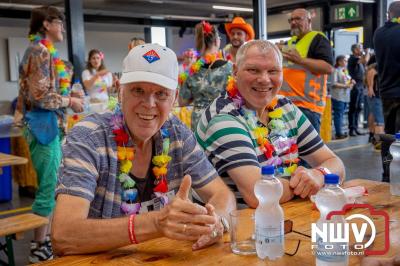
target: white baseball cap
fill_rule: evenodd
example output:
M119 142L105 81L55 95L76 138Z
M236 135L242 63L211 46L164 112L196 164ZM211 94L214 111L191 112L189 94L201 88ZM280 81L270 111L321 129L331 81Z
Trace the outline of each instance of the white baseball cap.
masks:
M174 51L166 47L161 46L157 44L144 44L135 47L129 51L123 62L123 72L120 80L120 84L125 84L133 82L147 82L156 84L171 90L176 90L178 85L178 64L177 57Z

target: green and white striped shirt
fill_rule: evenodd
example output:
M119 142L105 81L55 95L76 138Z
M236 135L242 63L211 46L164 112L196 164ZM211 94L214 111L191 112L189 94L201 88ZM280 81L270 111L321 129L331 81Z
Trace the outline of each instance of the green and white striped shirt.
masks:
M242 198L235 184L227 175L227 171L238 167L252 165L260 168L267 164L267 159L261 150L252 131L247 124L245 119L236 108L231 99L226 96L221 96L215 100L205 111L202 116L195 133L197 140L218 172L223 178L226 184L234 191L239 203L243 203ZM282 118L288 131L288 138L295 140L298 147L299 158L300 157L310 154L324 146L324 144L318 134L305 116L290 100L283 96L278 96L276 108L281 108L283 112ZM287 155L281 155L280 158L285 162Z

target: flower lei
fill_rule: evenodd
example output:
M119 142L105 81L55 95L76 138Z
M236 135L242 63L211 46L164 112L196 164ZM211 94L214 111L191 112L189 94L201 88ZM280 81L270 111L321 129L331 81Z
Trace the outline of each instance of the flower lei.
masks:
M391 22L400 24L400 17L396 17L398 18L393 18L392 17Z
M39 42L46 47L49 51L52 57L53 63L54 63L57 74L59 81L59 86L60 94L64 96L70 95L69 94L69 90L71 77L67 71L64 62L60 59L58 51L50 40L42 38L41 36L33 34L31 34L28 39L32 42L38 43Z
M257 143L267 160L266 164L275 166L278 174L291 175L296 169L299 161L298 154L298 148L295 140L287 138L288 133L285 129L285 125L282 119L283 112L282 108L276 108L277 98L274 98L271 103L267 107L269 111L268 115L270 119L268 124L268 128L262 125L261 127L258 121L255 111L242 108L244 103L243 98L237 88L236 83L233 77L229 75L226 90L229 98L231 99L241 115L245 118L246 122L256 139ZM284 155L288 158L284 162L277 154ZM272 143L271 139L275 139Z
M185 71L180 74L179 73L178 82L181 87L185 82L189 76L192 76L200 71L201 68L205 65L209 65L211 64L218 59L223 59L223 56L221 51L214 53L209 53L199 59L194 63Z
M128 147L129 137L124 128L123 117L119 105L115 105L114 114L111 121L114 137L117 144L117 156L119 163L119 171L117 177L121 184L122 189L121 196L122 201L121 206L122 212L129 215L138 213L140 210L141 204L135 202L139 191L135 188L136 183L129 175L132 168L132 161L135 156L135 152L134 147ZM168 129L162 128L161 133L163 140L163 146L162 153L153 157L151 162L155 165L152 169L154 175L156 179L154 183L155 185L153 190L155 194L161 201L164 206L168 203L168 198L166 195L168 188L166 177L167 177L167 167L172 158L168 155L170 142Z

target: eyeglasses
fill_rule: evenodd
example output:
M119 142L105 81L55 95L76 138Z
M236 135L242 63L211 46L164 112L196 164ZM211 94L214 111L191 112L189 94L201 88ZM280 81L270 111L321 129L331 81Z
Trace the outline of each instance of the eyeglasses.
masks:
M153 93L146 92L145 90L139 87L135 88L132 88L129 90L132 96L136 98L141 98L154 97L155 100L159 102L165 102L171 98L172 97L172 93L167 92L167 90L160 90Z
M308 235L297 231L293 230L293 221L289 220L285 220L284 223L284 231L285 235L291 233L293 233L301 235L308 238L310 238L312 237ZM298 251L300 246L301 240L296 240L298 241L295 249L293 252L289 252L291 253L285 251L285 254L289 256L293 256L297 254Z
M305 17L291 17L293 18L289 18L288 21L290 23L292 23L292 21L299 22L305 19L303 18Z
M63 29L64 27L63 21L55 19L50 22L53 23L54 23L62 27Z

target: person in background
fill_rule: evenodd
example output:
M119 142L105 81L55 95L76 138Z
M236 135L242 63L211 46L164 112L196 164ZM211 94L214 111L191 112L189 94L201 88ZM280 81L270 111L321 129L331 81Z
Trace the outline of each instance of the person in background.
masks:
M193 110L191 120L192 130L195 130L199 119L204 109L222 92L224 92L227 82L227 77L232 73L232 63L224 60L220 48L220 38L217 29L212 25L205 21L197 24L195 28L195 37L196 49L200 52L201 56L191 67L185 78L180 80L182 82L179 94L179 105L183 107L193 103Z
M130 41L130 43L128 45L128 51L129 51L135 47L139 45L141 45L145 44L145 40L143 38L137 37L133 37Z
M229 44L224 48L225 58L233 63L235 62L236 58L236 54L241 45L243 45L246 41L253 40L255 36L254 30L252 26L245 21L242 17L235 17L231 23L226 23L225 28L230 40L230 44Z
M57 202L53 220L52 235L55 252L60 255L91 253L104 251L161 237L166 237L177 240L193 241L192 250L198 250L218 242L229 226L227 220L230 211L235 209L234 195L225 185L199 146L192 132L170 113L177 96L178 70L177 57L171 49L155 44L146 44L133 48L124 60L121 82L121 104L116 106L112 112L90 115L76 125L68 135L63 150L63 164L59 172L59 178L56 192ZM192 187L207 204L203 206L193 203L189 198Z
M235 193L239 207L245 204L253 209L257 207L258 201L254 194L254 185L261 177L260 167L268 165L273 165L275 169L275 175L280 178L283 188L282 202L288 201L295 195L305 198L315 194L324 184L324 175L331 172L340 175L343 182L345 175L345 170L342 162L323 142L318 134L304 114L287 98L277 94L282 85L282 56L278 48L267 40L252 40L239 47L233 72L233 77L229 77L229 81L226 89L227 93L217 98L203 113L196 131L197 140L220 175L226 183ZM299 158L305 160L313 168L307 169L302 166L298 166Z
M310 12L304 9L296 9L291 14L289 21L292 37L285 46L281 46L284 60L283 76L284 82L279 93L290 99L305 114L318 133L320 132L321 116L325 109L327 90L327 76L334 72L333 63L333 52L329 41L325 35L321 32L313 31L311 25L312 18Z
M86 91L90 97L90 101L93 103L107 103L109 98L108 92L113 85L113 76L111 72L106 69L104 62L104 55L99 49L93 49L89 51L87 64L85 69L82 73L82 81L84 85Z
M380 95L383 107L385 129L385 133L394 135L395 133L400 132L400 48L400 1L393 1L390 5L388 11L388 21L381 27L376 30L373 41L376 55ZM389 173L389 168L391 160L391 156L389 150L390 143L383 142L381 151L382 161L385 163L382 182L390 182Z
M355 82L355 84L350 94L350 98L348 118L349 136L365 135L358 130L359 115L362 109L363 96L364 86L365 66L369 58L368 52L363 50L362 44L353 44L351 47L352 54L348 61L348 70L351 77Z
M343 139L347 137L347 134L344 133L342 129L343 127L343 117L346 110L347 106L350 101L350 91L354 84L351 79L348 73L347 68L347 60L344 55L340 55L336 58L335 71L333 77L332 87L331 91L332 101L332 105L335 130L336 135L335 138L338 139Z
M55 204L55 190L57 178L57 174L61 159L61 143L64 133L64 124L65 110L68 106L76 112L83 112L83 100L70 92L70 77L65 65L59 56L54 44L63 41L63 32L64 14L56 8L51 6L43 6L32 10L30 22L29 37L31 43L25 52L19 68L19 92L15 115L15 125L24 127L24 134L28 144L32 160L38 179L38 187L32 207L33 213L45 217L51 217ZM31 242L29 260L30 264L52 259L53 255L51 242L48 235L49 224L34 229L34 238Z
M180 64L179 65L179 72L180 74L185 72L188 71L188 70L192 64L196 62L197 58L197 52L192 48L188 48L190 49L185 50L182 55L181 57L182 59Z
M373 134L384 134L384 122L382 102L379 93L378 77L376 67L376 58L373 54L367 64L366 71L366 84L368 91L368 99L369 113L370 115L368 125L369 123L370 137L370 141L374 146L375 149L380 150L381 148L381 142L376 141Z

